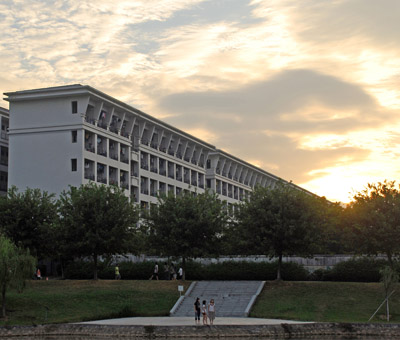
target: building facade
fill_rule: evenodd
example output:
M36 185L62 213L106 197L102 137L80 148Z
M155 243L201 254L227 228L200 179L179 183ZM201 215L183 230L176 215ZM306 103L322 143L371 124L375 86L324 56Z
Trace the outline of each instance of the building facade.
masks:
M8 162L9 146L8 139L9 117L9 113L7 109L0 107L0 123L1 127L0 136L0 195L5 195L7 191L8 183Z
M230 206L246 198L256 185L271 186L282 179L221 150L212 145L163 122L91 87L77 84L73 85L5 93L10 106L9 146L10 150L8 183L22 190L28 188L39 188L58 195L70 185L77 186L91 181L122 187L132 200L144 206L157 203L157 195L171 192L177 195L184 190L202 192L208 187Z

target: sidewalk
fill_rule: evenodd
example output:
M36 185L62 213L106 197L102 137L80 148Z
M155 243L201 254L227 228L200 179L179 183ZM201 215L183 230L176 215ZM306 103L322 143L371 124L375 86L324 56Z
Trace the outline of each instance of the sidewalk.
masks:
M103 320L84 322L81 324L110 325L136 325L147 326L151 325L156 326L194 326L196 325L193 317L133 317L129 318L125 318ZM290 324L308 323L309 322L304 322L288 320L271 319L251 318L246 317L240 318L224 317L216 318L214 321L214 325L269 325ZM201 320L199 326L200 327L204 327Z

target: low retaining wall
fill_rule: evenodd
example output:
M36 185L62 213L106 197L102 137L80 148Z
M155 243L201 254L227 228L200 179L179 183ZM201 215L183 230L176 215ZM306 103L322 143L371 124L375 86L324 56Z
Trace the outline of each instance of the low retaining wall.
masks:
M264 338L283 339L287 338L302 339L340 338L354 338L373 337L381 339L400 338L400 324L362 324L340 323L311 323L309 324L254 325L237 326L231 325L197 326L121 326L76 324L55 324L51 325L0 327L0 338L28 337L33 338L45 336L49 337L70 339L77 338L83 339L87 338L96 339L112 338L116 337L121 338L179 338L183 339L198 338Z

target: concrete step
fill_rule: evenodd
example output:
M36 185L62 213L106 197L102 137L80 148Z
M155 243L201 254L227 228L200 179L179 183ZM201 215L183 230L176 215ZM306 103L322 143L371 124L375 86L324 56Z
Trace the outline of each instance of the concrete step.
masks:
M171 316L194 316L194 303L197 297L199 297L201 302L206 299L207 303L212 299L214 299L216 308L216 314L221 317L231 317L229 316L242 317L247 316L249 309L254 302L256 296L261 290L264 284L262 281L199 281L192 284L193 286L172 310Z

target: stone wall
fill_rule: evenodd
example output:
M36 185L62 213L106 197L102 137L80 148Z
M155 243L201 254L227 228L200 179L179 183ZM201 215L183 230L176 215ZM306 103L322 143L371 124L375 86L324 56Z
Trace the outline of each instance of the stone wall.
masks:
M24 327L18 326L0 328L0 338L12 338L19 337L34 338L47 337L59 339L94 339L117 338L155 339L159 338L180 339L207 338L256 338L285 339L289 338L298 339L350 338L354 339L368 337L383 339L392 339L400 337L400 324L375 324L327 323L310 323L308 324L255 325L238 326L232 325L197 326L120 326L76 324L62 324L31 326Z

